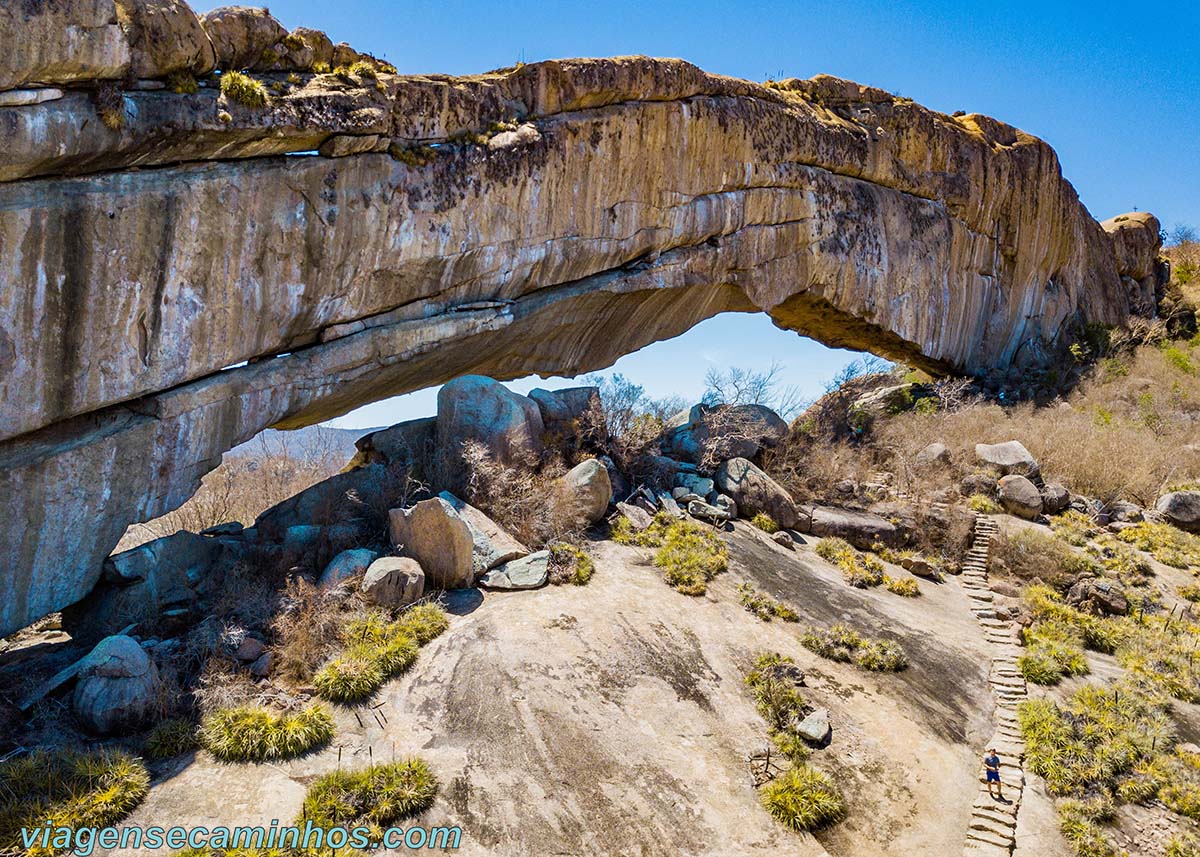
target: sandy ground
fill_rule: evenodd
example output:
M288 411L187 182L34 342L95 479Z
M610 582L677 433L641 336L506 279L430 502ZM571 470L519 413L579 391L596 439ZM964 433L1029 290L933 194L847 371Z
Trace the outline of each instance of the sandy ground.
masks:
M455 598L451 630L424 649L416 666L377 695L378 721L366 709L339 709L336 745L297 761L268 765L224 765L200 753L159 770L147 801L128 820L128 824L242 825L294 819L311 778L334 768L419 754L431 764L443 784L435 805L412 823L462 826L462 854L517 855L867 855L958 854L976 790L980 751L991 732L986 647L958 586L920 581L923 597L908 600L881 590L853 590L807 547L789 552L741 523L731 541L731 566L703 598L686 598L666 586L645 551L603 542L592 545L598 568L591 585L526 592L474 594ZM830 709L834 730L831 746L813 754L813 762L833 775L847 796L847 820L815 838L788 833L761 810L749 776L746 756L766 747L766 731L741 678L762 649L790 654L806 670L809 701ZM902 642L913 665L901 675L877 675L820 659L798 644L803 626L838 621ZM738 606L734 585L748 579L801 613L800 625L762 622Z

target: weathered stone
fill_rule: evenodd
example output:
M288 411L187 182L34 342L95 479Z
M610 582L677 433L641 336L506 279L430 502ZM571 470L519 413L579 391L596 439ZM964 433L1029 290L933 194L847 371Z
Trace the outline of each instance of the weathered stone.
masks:
M438 446L446 455L460 454L463 443L469 440L483 444L498 461L508 464L527 464L538 457L542 450L542 436L544 429L539 408L531 399L511 391L493 379L476 375L465 375L445 384L438 393L438 409L436 431Z
M1192 490L1186 490L1167 493L1158 498L1155 508L1168 522L1188 532L1200 532L1200 491Z
M890 521L872 513L822 506L813 506L809 513L808 530L800 530L821 537L841 537L859 549L870 549L876 542L893 547L899 542L900 533L895 525Z
M250 663L258 660L266 651L266 646L262 641L254 637L248 636L244 636L235 653L235 658L244 663Z
M597 459L587 459L574 467L558 480L555 487L555 497L556 513L578 526L590 525L602 519L607 511L612 499L612 489L607 470Z
M828 709L820 708L814 711L795 724L794 731L807 742L822 747L831 738L832 730Z
M1118 500L1110 504L1108 508L1109 517L1111 521L1136 523L1141 522L1144 518L1144 510L1136 504L1125 501Z
M250 674L258 678L264 678L270 676L274 662L274 657L273 653L268 651L264 653L247 667Z
M1135 212L1118 216L1105 221L1101 225L1113 244L1117 260L1118 273L1126 287L1131 306L1141 312L1152 313L1158 300L1159 272L1159 252L1161 237L1161 225L1157 218L1147 212Z
M330 38L322 31L306 27L297 27L291 32L291 36L300 40L309 48L312 53L310 67L317 65L327 65L332 67L333 61L334 46Z
M450 503L441 496L418 502L409 509L394 509L389 512L391 541L407 556L416 560L425 572L427 587L439 589L456 589L473 586L475 576L473 531Z
M81 663L77 671L78 680L72 699L73 710L83 725L91 732L103 735L129 731L141 725L150 717L159 701L160 681L156 666L141 646L130 637L117 635L103 639Z
M549 572L549 551L544 550L516 560L505 563L486 573L479 582L482 587L487 589L518 590L535 589L547 584Z
M644 530L651 526L653 519L652 515L640 507L621 502L616 503L617 510L624 518L628 520L634 531L639 532Z
M8 35L0 62L0 90L12 89L27 83L71 83L86 80L121 78L128 73L130 62L130 45L119 24L115 0L64 0L64 2L0 2L0 32Z
M743 516L749 517L759 513L768 514L780 527L789 528L796 526L797 516L795 505L786 490L750 461L742 458L734 458L722 463L715 473L715 480L721 491L731 496Z
M473 569L476 577L499 564L530 554L529 549L483 512L448 492L443 491L437 496L450 505L469 528L473 542Z
M266 9L241 6L223 6L200 15L200 23L210 39L215 52L216 65L223 71L236 71L248 68L268 68L275 60L266 53L285 38L287 31Z
M322 572L318 581L318 585L324 588L332 587L351 577L364 573L377 558L378 554L373 550L362 548L345 550L337 554L326 566Z
M378 145L381 138L377 135L335 135L326 140L319 148L319 154L324 157L331 158L341 158L373 151Z
M794 550L794 540L790 534L782 529L770 535L771 539L777 544L789 550Z
M402 422L366 435L354 441L358 452L355 463L375 463L406 465L411 466L426 459L433 451L435 442L436 417L427 417Z
M1123 588L1117 582L1091 577L1085 577L1074 583L1068 591L1066 600L1070 605L1088 612L1111 615L1123 615L1128 612L1129 602Z
M179 71L202 75L216 68L216 54L212 43L194 11L183 0L116 0L118 19L131 48L131 74L138 78L157 78Z
M678 487L684 488L686 492L704 498L712 494L715 488L715 481L711 478L688 472L682 472L675 475L675 482Z
M64 94L61 89L46 87L46 88L15 90L0 92L0 107L28 106L57 100L62 98Z
M998 479L990 473L971 473L963 477L960 483L960 489L963 496L982 495L988 497L994 497L998 491Z
M731 520L736 516L736 512L726 508L700 500L693 500L687 504L687 512L693 517L715 523L725 522Z
M1052 482L1046 482L1041 490L1043 510L1047 514L1057 514L1067 509L1070 503L1070 491L1060 483Z
M545 430L548 434L562 440L574 439L579 432L588 431L594 436L590 439L596 442L603 441L607 435L598 387L594 385L554 390L536 388L530 391L529 396L538 406Z
M1033 519L1042 514L1043 508L1042 497L1036 485L1025 476L1014 474L1003 476L999 481L999 499L1004 508L1011 514L1028 519Z
M673 455L687 462L700 463L705 458L715 462L737 457L752 458L762 449L776 445L787 435L787 424L769 408L761 405L714 405L699 404L674 416L667 424L665 434L665 446Z
M830 78L791 82L787 92L711 75L680 61L623 59L537 63L477 78L379 76L378 84L345 86L315 75L261 110L232 106L222 122L214 87L186 97L170 92L125 93L127 126L119 132L103 127L87 92L0 114L0 180L53 174L54 179L0 183L0 247L35 247L37 251L0 253L0 395L0 496L20 498L0 536L0 564L14 582L13 596L0 606L0 631L9 631L86 593L127 525L179 507L226 450L268 426L292 428L323 421L366 402L482 371L502 377L590 371L724 311L765 311L777 325L838 345L875 351L937 373L1049 363L1069 321L1121 324L1130 310L1111 241L1081 206L1049 146L985 116L952 119ZM539 143L502 149L443 147L424 164L373 153L340 159L263 157L314 150L332 133L369 134L436 142L510 118L517 102L538 119ZM825 103L848 88L860 93L872 127L830 118ZM728 174L729 162L754 165L753 182ZM62 38L59 19L35 50ZM21 18L0 31L33 33ZM68 479L79 488L69 498L56 488ZM87 234L86 253L70 242Z
M666 513L677 519L683 518L685 514L674 497L674 496L665 492L657 492L656 495L660 509Z
M915 576L933 579L938 578L938 573L936 568L933 563L923 557L917 556L906 556L901 561L901 566L907 570Z
M918 467L927 468L948 465L951 459L950 452L946 445L940 442L933 442L921 450L915 458L915 463Z
M425 584L425 574L417 560L405 557L384 557L374 561L367 570L360 585L360 590L370 603L393 609L403 608L418 601L423 597Z
M874 390L859 397L848 407L847 418L849 426L863 428L875 420L887 415L899 413L912 408L915 401L914 393L922 387L914 382L895 385L890 385Z
M994 468L1004 475L1013 474L1034 478L1039 472L1038 464L1030 452L1017 440L996 444L976 444L975 453L978 460L984 465Z

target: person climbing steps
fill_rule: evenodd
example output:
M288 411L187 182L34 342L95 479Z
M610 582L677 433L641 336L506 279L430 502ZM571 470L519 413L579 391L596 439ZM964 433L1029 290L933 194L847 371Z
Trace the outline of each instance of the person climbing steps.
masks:
M1000 759L994 746L988 752L984 759L985 771L985 777L989 795L1003 803L1011 803L1003 796L1000 772Z

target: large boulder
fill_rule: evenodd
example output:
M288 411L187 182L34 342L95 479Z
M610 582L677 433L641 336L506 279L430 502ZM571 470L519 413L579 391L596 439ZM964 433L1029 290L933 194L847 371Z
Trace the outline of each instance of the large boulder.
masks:
M362 548L344 550L339 553L325 566L318 580L318 585L324 588L332 587L349 578L365 572L377 558L378 554L373 550Z
M497 565L529 554L529 549L483 512L448 492L443 491L437 496L448 503L467 525L471 533L474 547L472 560L476 577Z
M814 506L809 513L808 532L818 537L837 537L845 540L860 549L869 549L877 543L889 546L897 546L901 539L901 532L891 521L869 512L821 506Z
M1187 490L1167 493L1158 498L1155 508L1168 522L1188 532L1200 532L1200 491L1194 490Z
M1002 477L999 481L999 499L1004 508L1013 515L1032 520L1041 514L1043 510L1043 503L1041 494L1037 486L1025 476L1012 474Z
M944 443L934 441L921 450L915 457L915 463L917 467L925 469L948 465L951 460L950 451Z
M515 590L535 589L545 585L548 581L550 552L543 550L522 558L505 563L488 572L480 581L480 586L488 589Z
M442 453L457 458L464 442L470 440L484 444L498 461L511 465L526 464L539 456L543 449L542 440L544 429L540 410L534 401L511 391L493 379L476 375L465 375L445 384L438 393L438 409L436 427L437 444Z
M849 407L847 413L848 424L853 428L864 429L881 417L902 412L911 409L915 403L917 394L924 389L921 385L911 382L882 387L857 397Z
M131 56L129 41L118 21L117 8L113 0L60 0L54 2L11 2L0 2L0 33L7 34L0 57L0 91L16 88L28 83L52 84L125 77L129 71Z
M601 405L599 388L592 385L554 390L537 388L530 391L529 396L538 406L546 432L560 441L578 439L584 441L602 442L607 435ZM584 433L592 436L583 437Z
M736 457L753 458L763 449L775 446L787 436L788 424L772 410L764 405L709 405L701 403L675 415L665 426L664 447L674 457L684 461L698 464L705 460L718 461Z
M1057 514L1065 510L1070 504L1070 492L1063 484L1054 482L1047 482L1041 489L1043 511L1047 514Z
M406 557L383 557L374 561L367 570L360 585L360 590L368 602L392 609L403 608L421 599L424 593L425 575L420 565L416 560Z
M393 544L406 556L416 560L424 570L427 587L441 589L457 589L471 587L474 583L476 566L474 560L475 545L471 528L451 503L441 496L417 502L412 508L390 510L390 533Z
M796 506L787 491L763 471L745 458L734 458L722 463L715 473L715 484L735 501L741 515L746 518L762 512L770 517L782 528L794 528L798 521Z
M1083 577L1070 587L1066 599L1071 606L1098 615L1123 615L1128 612L1129 604L1128 598L1120 584L1113 581L1092 577Z
M587 526L603 518L612 500L612 488L608 472L603 463L596 459L587 459L574 467L558 480L555 490L556 515L576 526Z
M132 637L116 635L105 638L82 660L77 671L78 679L72 701L74 712L83 725L91 732L103 735L130 731L145 723L154 712L160 701L161 683L157 668L144 649Z
M267 52L282 42L288 31L264 8L240 6L224 6L202 14L200 21L215 50L217 66L224 71L268 66L275 60Z
M1036 478L1039 472L1038 463L1031 453L1017 440L996 444L975 444L975 454L980 463L999 471L1003 475L1013 474Z
M424 462L432 452L435 442L436 417L427 417L402 422L368 434L356 440L355 445L358 452L353 463L358 464L376 463L411 466Z
M199 75L206 74L216 68L216 54L213 44L193 10L183 0L117 0L118 19L131 46L131 74L137 78L157 78L178 71L188 72Z
M343 472L315 484L260 514L255 523L255 528L265 540L276 542L282 541L289 528L299 525L331 525L361 518L381 520L404 494L404 484L383 464L376 463Z

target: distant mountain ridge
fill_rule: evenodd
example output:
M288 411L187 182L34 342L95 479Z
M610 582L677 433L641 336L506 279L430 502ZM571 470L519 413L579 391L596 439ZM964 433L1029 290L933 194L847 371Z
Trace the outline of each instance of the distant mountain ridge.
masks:
M272 429L266 429L254 438L231 449L226 455L247 458L263 458L271 454L284 453L292 457L304 459L317 459L325 457L333 457L347 462L356 454L355 440L384 427L366 428L337 428L317 425L294 430L283 431Z

